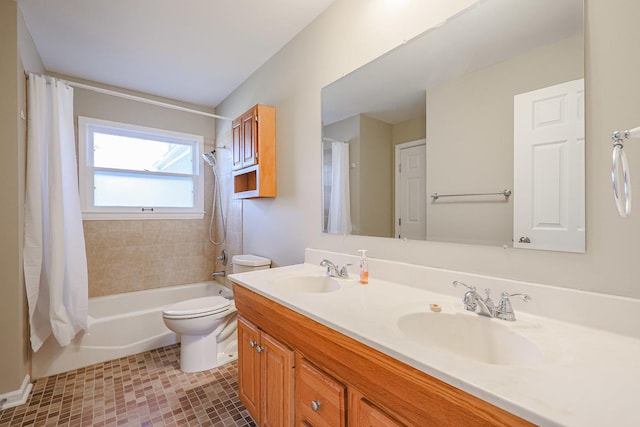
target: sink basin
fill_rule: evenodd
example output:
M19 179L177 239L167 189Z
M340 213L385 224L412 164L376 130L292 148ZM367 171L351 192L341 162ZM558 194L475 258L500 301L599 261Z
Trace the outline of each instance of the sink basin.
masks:
M304 276L286 276L274 278L270 283L273 288L277 290L289 292L318 293L324 293L336 291L341 287L337 280L333 278L325 276Z
M498 365L534 365L542 362L544 355L540 347L530 339L512 330L506 325L499 323L504 321L475 315L426 312L406 314L398 319L398 327L406 335L419 344L441 351L451 353L480 362Z

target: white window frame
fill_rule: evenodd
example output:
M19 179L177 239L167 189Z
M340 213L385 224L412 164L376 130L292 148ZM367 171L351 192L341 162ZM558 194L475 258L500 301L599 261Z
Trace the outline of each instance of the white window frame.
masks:
M203 151L204 140L203 136L141 126L87 117L78 116L78 146L79 188L83 220L122 220L145 219L204 219L204 181L201 158ZM139 207L111 206L94 206L94 173L93 156L87 155L93 152L93 132L97 130L111 130L125 136L138 137L146 135L158 136L162 140L167 140L192 145L193 167L192 175L194 186L194 206L188 208L172 207L159 207L151 206L143 208Z

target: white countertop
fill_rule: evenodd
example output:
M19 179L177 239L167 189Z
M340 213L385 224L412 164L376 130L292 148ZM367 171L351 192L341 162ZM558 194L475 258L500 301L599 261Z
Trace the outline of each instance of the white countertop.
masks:
M370 277L369 285L361 285L355 280L338 279L342 289L326 293L308 293L279 290L272 285L279 277L296 275L309 276L324 276L324 269L316 265L300 264L292 266L231 275L230 279L260 294L443 381L536 424L547 426L599 426L608 425L625 426L640 425L636 407L640 391L640 339L520 312L515 308L517 320L513 322L486 318L464 311L461 298ZM429 311L429 304L440 304L443 313L454 313L476 317L478 321L498 322L534 342L543 350L544 358L539 364L517 366L488 364L416 343L399 329L396 321L404 314Z

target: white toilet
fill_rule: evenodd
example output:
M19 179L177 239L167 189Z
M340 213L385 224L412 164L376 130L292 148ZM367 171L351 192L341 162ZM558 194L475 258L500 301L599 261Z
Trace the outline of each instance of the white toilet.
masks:
M180 335L181 342L180 361L180 369L184 372L198 372L214 368L237 358L237 310L233 301L220 296L210 296L183 301L166 307L163 311L163 321L170 330ZM271 260L267 258L246 254L232 257L233 273L239 273L270 268Z
M240 255L236 255L232 257L233 273L239 273L258 270L266 269L270 268L271 260L267 258L262 257L249 254L244 254Z
M237 327L236 318L237 311L233 302L221 296L211 296L201 298L191 299L167 306L163 311L163 320L167 328L180 335L181 342L180 361L180 369L184 372L198 372L211 369L221 365L228 360L219 360L218 343L220 336L228 337L230 328L234 334Z

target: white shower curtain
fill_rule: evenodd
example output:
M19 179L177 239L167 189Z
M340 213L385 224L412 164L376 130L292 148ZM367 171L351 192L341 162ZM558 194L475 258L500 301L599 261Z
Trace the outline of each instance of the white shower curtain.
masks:
M35 352L52 333L61 346L68 345L78 331L87 329L88 299L88 283L86 255L78 187L73 116L73 89L63 82L52 78L47 78L30 73L28 79L28 126L25 216L24 269L31 330L31 345Z
M332 146L331 191L329 205L328 220L327 231L330 233L345 234L351 234L352 228L350 215L349 166L349 144L344 142L333 142Z

